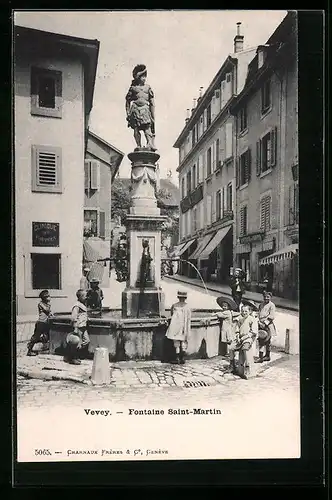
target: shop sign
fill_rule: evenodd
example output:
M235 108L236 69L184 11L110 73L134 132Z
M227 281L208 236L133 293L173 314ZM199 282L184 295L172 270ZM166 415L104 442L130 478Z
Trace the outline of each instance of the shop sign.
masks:
M264 238L265 233L263 232L258 232L254 233L248 234L239 238L241 244L251 243L255 242L260 241Z
M32 245L40 247L59 247L59 223L41 222L32 222Z

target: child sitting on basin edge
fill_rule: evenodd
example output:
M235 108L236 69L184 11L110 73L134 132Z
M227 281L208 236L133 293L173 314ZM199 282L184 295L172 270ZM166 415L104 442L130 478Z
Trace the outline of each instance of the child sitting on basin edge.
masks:
M258 322L256 318L252 315L252 311L250 306L244 305L241 310L241 315L237 318L238 330L234 339L231 343L229 347L230 359L230 367L233 373L235 372L235 352L240 350L244 352L245 356L245 360L246 372L249 367L248 351L252 348L253 344L257 337L258 333Z

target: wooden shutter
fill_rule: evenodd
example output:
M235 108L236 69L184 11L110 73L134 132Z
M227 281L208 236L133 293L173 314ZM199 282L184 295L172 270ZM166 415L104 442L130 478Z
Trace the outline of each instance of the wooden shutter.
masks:
M229 122L227 122L225 127L226 137L226 145L225 158L228 158L232 156L233 154L233 124L230 120Z
M100 211L99 214L99 237L103 238L105 237L106 223L105 217L105 213L104 211Z
M258 177L261 173L261 140L260 140L256 142L256 174Z
M271 132L271 167L273 167L276 165L277 159L277 127L274 127Z
M246 157L247 169L247 182L249 183L251 179L251 149L250 147L247 151Z
M244 208L243 206L240 210L240 235L244 235Z
M222 195L223 205L223 215L224 215L227 209L227 189L225 185L222 189L223 197Z
M239 188L240 186L240 158L237 158L236 161L236 188Z
M212 195L211 213L212 222L215 222L216 220L216 194L215 191Z
M99 162L95 160L91 160L90 163L90 185L91 189L98 190L100 189L100 166Z
M61 148L46 146L33 145L31 150L32 154L32 191L51 192L61 192L62 187L61 174Z
M264 196L261 200L260 205L260 228L263 229L265 228L265 202L266 198Z
M270 229L270 225L271 209L271 197L269 196L266 197L265 208L265 229L268 230Z
M88 190L90 187L90 162L89 160L85 160L84 165L84 180L85 190Z

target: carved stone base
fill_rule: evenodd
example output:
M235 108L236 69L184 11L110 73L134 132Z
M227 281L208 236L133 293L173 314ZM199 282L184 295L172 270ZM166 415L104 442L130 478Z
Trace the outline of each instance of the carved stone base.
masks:
M145 318L165 315L165 295L162 290L155 288L144 289L143 293L139 288L126 288L122 293L122 318Z

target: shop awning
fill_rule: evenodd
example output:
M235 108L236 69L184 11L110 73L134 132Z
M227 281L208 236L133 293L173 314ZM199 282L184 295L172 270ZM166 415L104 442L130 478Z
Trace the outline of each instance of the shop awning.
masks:
M194 243L195 239L192 239L190 240L184 244L184 245L180 250L178 253L178 256L180 256Z
M230 224L229 226L219 229L215 235L203 250L200 255L200 259L208 259L211 253L220 243L224 238L231 228L232 227Z
M175 258L179 256L179 253L184 246L186 244L184 243L179 245L174 246L172 250L169 255L170 255L171 258Z
M209 234L204 236L200 243L198 243L198 245L196 249L189 257L189 259L197 259L202 251L213 237L215 233L211 233Z
M292 244L266 257L262 258L259 262L260 265L272 264L286 259L292 259L298 252L298 244Z

